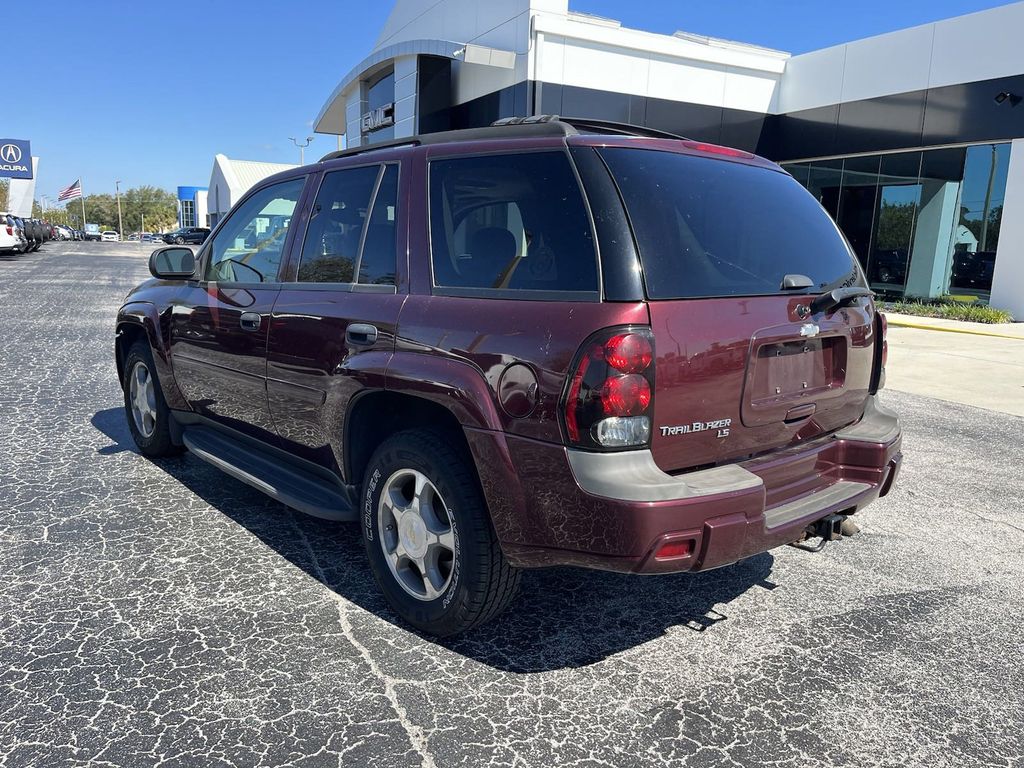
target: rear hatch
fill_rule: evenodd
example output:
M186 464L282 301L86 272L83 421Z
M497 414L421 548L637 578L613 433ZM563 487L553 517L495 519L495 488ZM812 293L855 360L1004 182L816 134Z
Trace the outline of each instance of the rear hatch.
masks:
M739 460L830 433L861 418L871 385L875 338L874 310L869 298L858 298L838 307L810 312L815 297L841 287L864 287L864 277L845 240L819 204L791 177L762 159L703 144L697 152L614 146L598 149L619 188L636 238L647 292L657 360L651 449L656 463L668 473Z

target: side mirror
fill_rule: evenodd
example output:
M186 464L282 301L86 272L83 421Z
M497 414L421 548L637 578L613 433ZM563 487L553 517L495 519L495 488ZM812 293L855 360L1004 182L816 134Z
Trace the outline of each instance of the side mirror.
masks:
M196 261L195 256L191 249L175 246L156 249L152 253L149 260L149 270L155 278L169 280L180 280L192 278L196 267Z

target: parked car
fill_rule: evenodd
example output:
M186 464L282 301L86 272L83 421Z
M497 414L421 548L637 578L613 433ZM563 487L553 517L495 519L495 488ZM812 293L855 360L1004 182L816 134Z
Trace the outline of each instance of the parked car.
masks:
M141 233L140 238L140 242L145 243L162 242L162 238L152 233Z
M209 228L193 227L186 227L177 229L162 236L165 243L172 244L203 244L210 233Z
M28 246L28 242L25 236L20 219L9 213L0 212L0 254L20 253L26 250Z
M22 219L23 229L27 242L26 252L38 251L41 247L43 243L43 229L41 223L36 219L30 217Z
M120 242L120 236L117 232L108 230L101 233L101 242Z
M744 152L655 134L619 135L601 125L549 120L427 135L397 145L352 149L261 181L236 205L201 248L163 247L152 252L149 279L129 294L117 317L115 350L129 428L142 454L159 457L185 449L294 508L326 519L358 521L373 575L396 614L422 631L449 636L488 621L511 603L523 568L568 565L645 574L708 570L811 536L832 540L855 531L851 516L890 490L901 462L901 433L897 416L877 401L886 362L885 326L850 248L811 194L775 164Z
M959 250L954 253L954 261L951 273L950 286L951 290L963 289L975 291L991 291L992 281L994 273L995 251L987 251L969 252L965 250Z

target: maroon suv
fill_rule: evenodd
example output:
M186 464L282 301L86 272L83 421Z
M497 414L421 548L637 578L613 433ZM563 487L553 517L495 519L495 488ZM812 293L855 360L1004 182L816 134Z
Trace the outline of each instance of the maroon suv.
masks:
M901 435L896 416L876 402L886 360L885 326L850 248L828 215L798 183L773 163L733 149L589 123L534 119L344 151L260 182L229 213L198 252L173 246L153 252L150 279L129 294L117 318L116 358L132 435L145 456L164 456L184 448L297 510L332 520L359 520L373 574L396 612L414 626L442 636L463 631L494 617L513 600L521 567L571 565L646 574L710 569L813 535L830 540L851 529L846 518L889 491L899 468Z

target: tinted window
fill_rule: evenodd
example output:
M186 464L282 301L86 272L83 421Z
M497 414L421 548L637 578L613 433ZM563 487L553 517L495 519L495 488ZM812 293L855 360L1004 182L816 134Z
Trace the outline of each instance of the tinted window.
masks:
M394 285L396 268L396 235L398 180L399 170L397 164L386 165L374 200L358 270L358 282L365 284L381 284Z
M430 165L430 192L432 254L435 285L464 288L558 291L598 291L598 278L592 232L578 184L566 155L558 151L439 160Z
M276 282L291 219L306 180L301 178L276 184L259 191L242 203L240 207L232 212L214 239L206 275L208 280L249 283Z
M298 281L303 282L330 282L353 283L363 228L372 193L381 168L376 165L332 172L325 175L311 213L298 270Z
M782 280L789 273L809 277L818 291L830 286L862 284L862 278L846 244L827 215L802 186L787 174L733 162L651 150L609 148L600 150L622 192L639 247L648 294L653 299L771 294L780 292Z

